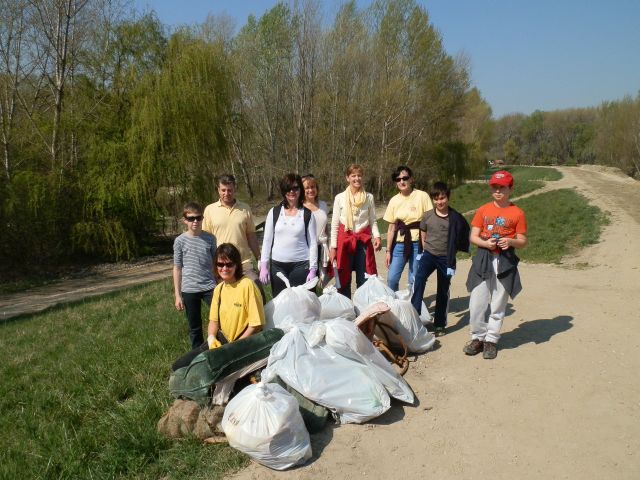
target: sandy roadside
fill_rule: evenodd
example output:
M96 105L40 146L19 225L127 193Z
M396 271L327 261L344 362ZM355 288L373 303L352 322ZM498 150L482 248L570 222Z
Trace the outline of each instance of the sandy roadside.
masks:
M331 427L312 437L314 456L308 465L288 472L275 472L254 463L231 478L238 479L292 478L299 479L410 478L422 476L441 479L480 478L507 479L561 478L640 479L640 385L636 376L640 366L640 338L633 329L638 323L637 300L640 289L640 211L640 186L635 181L596 169L560 168L565 176L555 187L573 187L611 215L611 225L605 229L602 241L559 266L522 264L521 272L525 289L510 305L496 361L464 356L461 349L468 338L468 295L463 286L470 262L461 262L453 283L449 334L441 339L440 348L416 359L406 377L418 396L417 406L394 405L390 411L370 424ZM426 294L433 298L434 282L429 283Z

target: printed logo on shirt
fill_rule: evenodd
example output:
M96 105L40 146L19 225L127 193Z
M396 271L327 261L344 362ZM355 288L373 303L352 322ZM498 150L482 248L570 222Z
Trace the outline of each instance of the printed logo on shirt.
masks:
M234 306L240 308L242 307L242 304L238 302L234 302Z
M515 234L515 228L517 221L503 217L496 217L486 216L483 218L484 230L481 234L481 238L486 239L492 237L494 238L509 237L513 238Z

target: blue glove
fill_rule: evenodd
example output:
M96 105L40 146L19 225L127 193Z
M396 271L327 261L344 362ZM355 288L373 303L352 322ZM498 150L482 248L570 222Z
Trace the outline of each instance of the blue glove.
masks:
M455 269L451 268L447 268L446 275L449 277L453 277L455 274Z

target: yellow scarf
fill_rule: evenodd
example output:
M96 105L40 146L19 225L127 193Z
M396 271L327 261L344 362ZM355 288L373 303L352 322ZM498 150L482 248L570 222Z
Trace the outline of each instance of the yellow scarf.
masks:
M345 214L346 222L345 227L347 231L354 231L354 211L362 207L366 199L366 194L363 189L359 191L355 194L352 194L350 186L348 186L345 191L346 202L345 209Z

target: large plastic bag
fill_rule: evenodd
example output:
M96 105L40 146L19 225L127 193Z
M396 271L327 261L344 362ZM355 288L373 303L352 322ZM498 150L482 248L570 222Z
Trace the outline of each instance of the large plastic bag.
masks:
M394 297L394 292L382 280L378 275L370 275L363 285L356 290L353 296L353 304L357 307L359 312L366 310L369 306L377 301L383 300L388 297Z
M283 470L305 462L312 454L309 434L306 429L296 399L277 383L260 383L248 386L239 392L226 406L221 424L230 445L248 455L259 463L276 470Z
M421 303L421 309L418 313L421 321L423 325L431 324L433 323L433 319L423 300ZM412 285L409 285L409 288L401 290L395 291L395 298L402 300L410 301L413 294L413 290Z
M297 324L276 344L272 348L268 362L268 367L262 375L268 378L276 374L285 382L307 398L327 408L334 413L340 423L363 423L386 412L390 406L390 398L383 385L372 376L365 365L338 354L324 342L324 323L315 321L313 325Z
M317 277L301 286L290 287L289 281L279 272L278 274L288 287L283 290L273 299L265 305L266 328L281 328L286 331L291 320L295 323L310 323L319 319L321 310L321 305L317 296L314 292L309 290L315 287L318 281Z
M356 318L356 314L353 302L350 299L339 293L335 286L331 286L324 288L323 293L319 298L321 305L320 319L323 320L339 318L343 318L348 320L352 320Z
M388 296L384 301L389 305L390 311L381 315L380 320L391 324L398 332L406 344L410 353L423 353L427 351L432 347L436 340L434 335L427 331L415 309L409 301L396 299Z
M325 322L326 333L325 341L332 349L341 355L367 365L371 374L381 383L392 397L410 404L414 402L414 394L407 382L398 374L387 360L353 322L341 319L336 319Z

